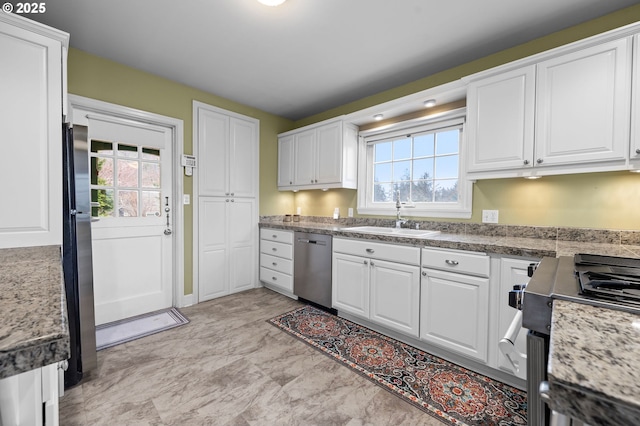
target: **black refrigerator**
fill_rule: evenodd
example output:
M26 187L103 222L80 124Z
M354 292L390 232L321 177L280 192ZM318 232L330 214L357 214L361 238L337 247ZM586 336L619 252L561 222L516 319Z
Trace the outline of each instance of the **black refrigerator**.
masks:
M63 127L63 270L65 283L71 347L69 364L64 376L65 389L71 387L79 383L85 374L97 367L93 282L91 235L91 201L88 144L88 130L87 126L70 125L66 122Z

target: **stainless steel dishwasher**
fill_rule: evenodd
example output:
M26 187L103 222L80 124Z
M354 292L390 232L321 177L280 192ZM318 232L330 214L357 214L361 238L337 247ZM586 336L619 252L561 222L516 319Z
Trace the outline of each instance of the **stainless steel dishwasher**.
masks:
M293 293L298 297L325 307L331 309L332 289L332 237L328 235L298 232L294 233L294 280Z

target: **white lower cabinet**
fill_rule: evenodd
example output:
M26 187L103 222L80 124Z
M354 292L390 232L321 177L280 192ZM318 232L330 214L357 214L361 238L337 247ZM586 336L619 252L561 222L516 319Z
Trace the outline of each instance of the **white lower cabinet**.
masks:
M364 318L388 328L413 337L419 337L419 299L420 285L419 248L336 238L333 239L332 304L335 309ZM411 264L397 262L398 251L408 253L405 261L412 262Z
M489 311L489 285L490 257L483 254L466 253L443 250L422 249L422 266L420 339L483 363L488 361Z
M58 362L38 368L0 380L0 425L48 425L57 426L59 422L59 385Z
M260 280L268 287L291 297L293 294L293 231L264 228L260 230Z

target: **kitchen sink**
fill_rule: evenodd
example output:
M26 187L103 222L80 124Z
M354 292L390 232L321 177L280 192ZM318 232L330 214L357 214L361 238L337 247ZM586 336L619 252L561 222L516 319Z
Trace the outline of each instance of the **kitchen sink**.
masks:
M440 231L426 230L402 228L397 228L374 226L356 226L358 227L343 228L342 231L374 234L398 236L402 236L423 237L434 235L440 233Z

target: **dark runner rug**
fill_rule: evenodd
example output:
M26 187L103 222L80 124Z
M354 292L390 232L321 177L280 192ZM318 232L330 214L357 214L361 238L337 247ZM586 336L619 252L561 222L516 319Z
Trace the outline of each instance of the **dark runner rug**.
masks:
M527 425L526 414L527 402L526 393L510 386L476 373L369 329L308 305L268 320L269 322L340 362L417 407L446 423L456 425Z

